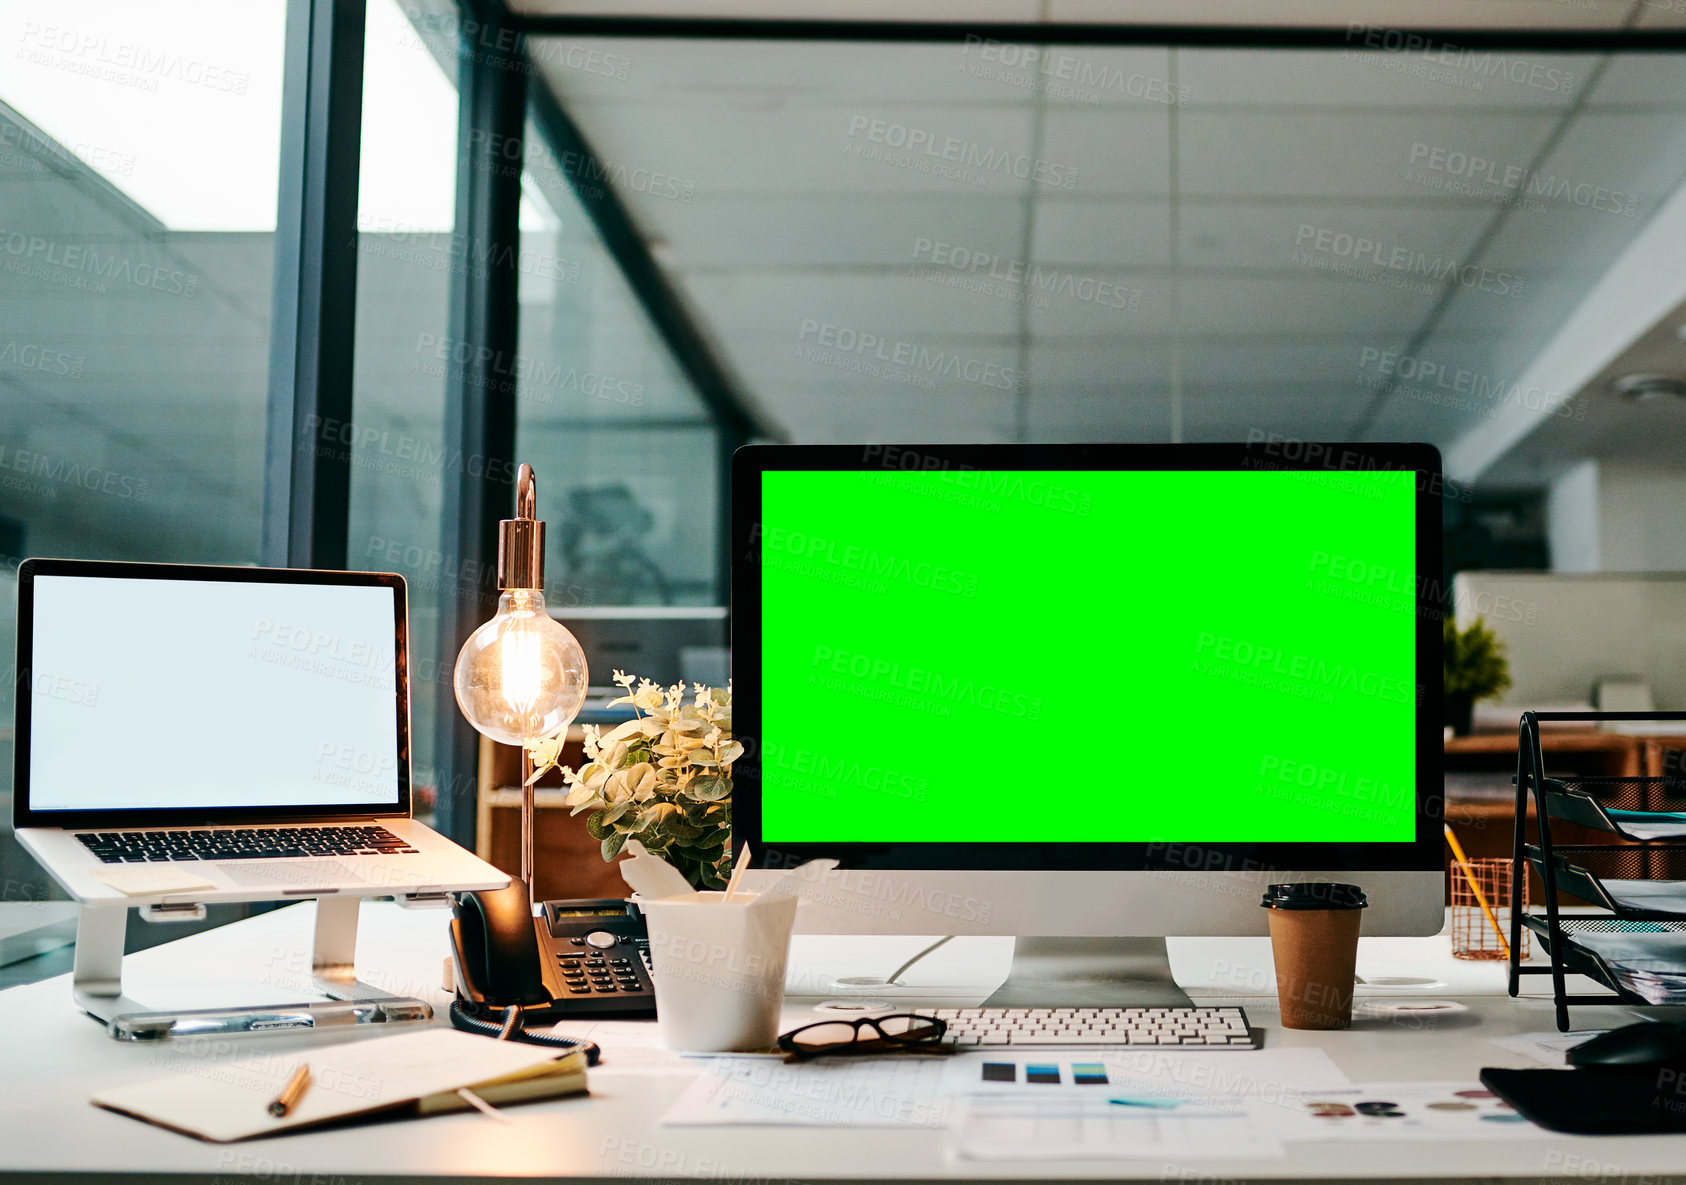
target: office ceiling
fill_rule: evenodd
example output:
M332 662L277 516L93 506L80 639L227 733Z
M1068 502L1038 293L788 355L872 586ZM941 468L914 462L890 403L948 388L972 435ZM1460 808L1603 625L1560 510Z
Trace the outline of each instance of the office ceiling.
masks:
M545 80L584 129L655 250L749 394L794 440L1236 439L1261 430L1294 436L1429 440L1450 447L1490 414L1679 187L1686 164L1686 56L1410 54L1279 50L1053 49L1027 70L1019 46L628 40L586 42L616 57L622 77L578 68L559 39L535 43ZM1601 6L1546 2L1515 8L1588 20ZM1452 385L1410 374L1413 358Z
M1396 0L1383 5L1371 0L1279 0L1267 5L1251 0L805 0L798 11L786 0L507 0L511 10L528 15L587 15L910 21L1246 25L1344 28L1353 22L1402 28L1557 28L1682 27L1686 10L1658 0L1523 0Z
M1686 381L1686 302L1664 316L1593 376L1564 414L1551 416L1493 467L1489 477L1496 483L1530 487L1549 483L1578 461L1586 458L1611 459L1650 467L1678 469L1681 462L1681 441L1686 440L1686 398L1660 392L1638 399L1618 391L1617 381L1627 376L1656 376Z

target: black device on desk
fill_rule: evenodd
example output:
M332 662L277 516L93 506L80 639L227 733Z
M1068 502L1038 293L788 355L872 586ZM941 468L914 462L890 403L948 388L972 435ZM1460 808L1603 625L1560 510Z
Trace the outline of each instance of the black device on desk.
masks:
M455 896L450 932L457 999L451 1005L451 1020L457 1028L493 1036L517 1036L524 1024L572 1019L635 1019L655 1017L654 993L645 959L647 940L644 921L635 904L619 899L592 899L546 902L543 917L532 916L526 886L517 879L507 888ZM528 1035L521 1039L569 1047L579 1044L566 1039Z
M1686 1133L1686 1026L1660 1021L1646 1021L1600 1034L1568 1050L1566 1060L1574 1070L1485 1068L1481 1071L1480 1081L1528 1119L1549 1130L1586 1135Z

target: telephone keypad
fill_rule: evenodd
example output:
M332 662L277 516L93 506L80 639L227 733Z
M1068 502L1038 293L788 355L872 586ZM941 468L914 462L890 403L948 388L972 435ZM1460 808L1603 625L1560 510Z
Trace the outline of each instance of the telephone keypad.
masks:
M541 940L556 958L546 979L560 1015L615 1017L653 1016L655 1010L643 920L629 903L607 899L547 902ZM618 916L620 909L627 909L627 917ZM644 963L644 973L638 971L638 963Z
M564 986L571 996L587 996L644 990L630 957L613 953L618 948L632 947L634 953L644 954L636 940L623 939L598 931L581 938L569 938L570 945L582 946L587 949L558 951L556 955Z

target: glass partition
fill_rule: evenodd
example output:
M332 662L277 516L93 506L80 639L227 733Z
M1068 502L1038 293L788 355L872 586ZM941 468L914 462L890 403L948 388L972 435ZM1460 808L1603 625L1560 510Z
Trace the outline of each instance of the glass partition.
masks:
M68 908L46 900L59 894L10 834L17 562L27 555L247 564L258 561L281 99L284 0L257 0L219 11L176 0L139 6L95 0L67 0L51 5L13 5L0 12L0 42L7 65L0 84L0 485L0 641L7 667L0 698L0 966L69 941ZM121 754L100 754L98 737L89 737L90 777L122 777Z

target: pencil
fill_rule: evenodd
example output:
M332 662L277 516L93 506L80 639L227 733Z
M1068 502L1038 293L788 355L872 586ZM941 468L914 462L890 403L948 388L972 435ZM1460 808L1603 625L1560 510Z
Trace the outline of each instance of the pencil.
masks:
M1502 951L1507 961L1510 957L1510 946L1496 917L1477 882L1459 842L1449 825L1443 825L1443 830L1454 860L1498 939Z
M285 1117L298 1102L309 1086L311 1077L308 1065L301 1062L278 1097L268 1104L268 1110L271 1115L277 1118Z

